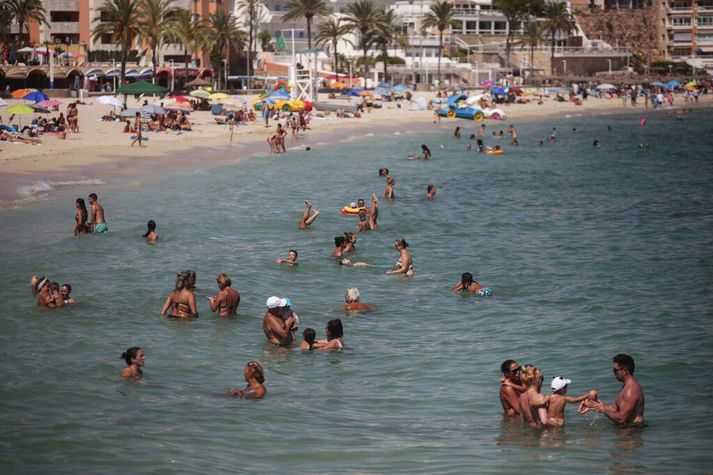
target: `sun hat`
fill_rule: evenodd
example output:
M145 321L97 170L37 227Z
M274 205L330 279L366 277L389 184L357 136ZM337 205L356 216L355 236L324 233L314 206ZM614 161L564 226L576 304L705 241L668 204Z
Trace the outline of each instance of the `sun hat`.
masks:
M551 385L551 389L555 392L559 391L566 387L567 385L571 383L571 379L566 379L562 377L558 376L558 377L553 378Z
M281 299L280 298L280 302L279 307L291 307L292 305L292 301L289 297L285 297Z
M273 309L279 307L280 307L281 301L283 300L276 296L272 296L267 299L266 304L267 308L269 309Z

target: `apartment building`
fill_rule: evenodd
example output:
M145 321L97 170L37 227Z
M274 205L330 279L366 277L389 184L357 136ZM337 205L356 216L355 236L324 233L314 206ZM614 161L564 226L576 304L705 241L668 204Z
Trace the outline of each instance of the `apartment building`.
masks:
M698 58L704 59L708 62L713 62L713 0L662 0L662 7L665 13L662 17L662 34L664 38L668 58L677 61L681 61Z

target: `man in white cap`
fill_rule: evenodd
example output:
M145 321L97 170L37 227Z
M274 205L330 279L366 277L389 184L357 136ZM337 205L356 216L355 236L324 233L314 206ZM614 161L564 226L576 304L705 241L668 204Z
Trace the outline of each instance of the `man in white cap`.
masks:
M567 390L571 380L559 376L552 379L551 388L554 393L548 396L547 419L547 424L554 426L565 426L564 410L567 403L578 403L588 398L588 393L576 398L566 396Z
M263 321L263 330L269 342L281 346L287 346L293 343L295 339L294 331L291 331L295 319L291 316L284 321L280 318L280 314L284 305L283 299L276 296L272 296L266 300L267 311L264 316Z

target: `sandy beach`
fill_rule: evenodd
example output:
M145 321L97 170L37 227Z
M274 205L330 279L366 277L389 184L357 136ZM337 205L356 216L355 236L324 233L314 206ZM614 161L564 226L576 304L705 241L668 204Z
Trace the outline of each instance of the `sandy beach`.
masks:
M235 127L232 143L228 127L217 124L209 111L196 111L189 116L194 130L177 135L171 132L146 132L145 136L149 138L144 148L130 147L129 134L122 133L123 123L102 121L101 117L109 112L111 107L97 103L95 98L89 98L79 105L79 133L67 135L66 141L51 135L44 135L40 146L0 142L0 200L6 203L27 197L42 189L41 183L102 183L118 175L141 175L194 167L218 166L248 157L252 154L269 151L265 140L276 124L271 119L269 128L260 120ZM396 103L385 103L383 108L365 112L361 118L314 117L304 138L287 140L288 149L336 142L350 136L424 130L435 128L433 111L410 111L405 100L399 109ZM618 99L590 98L581 106L546 98L543 103L511 104L499 106L507 112L507 121L485 121L489 126L513 124L528 120L570 115L625 112L652 112L640 103L635 107L623 107ZM474 127L476 123L464 120L443 118L439 127ZM139 107L144 99L129 98L128 107ZM698 106L711 106L713 98L703 96ZM206 148L217 149L222 153L211 154L210 162L206 162ZM677 98L676 107L690 107L681 98ZM429 100L435 97L433 93L418 94ZM22 116L23 123L29 123L32 116ZM159 103L160 99L148 98L149 103ZM19 100L9 100L10 105L23 102ZM338 99L336 103L347 103ZM59 109L64 112L65 104Z

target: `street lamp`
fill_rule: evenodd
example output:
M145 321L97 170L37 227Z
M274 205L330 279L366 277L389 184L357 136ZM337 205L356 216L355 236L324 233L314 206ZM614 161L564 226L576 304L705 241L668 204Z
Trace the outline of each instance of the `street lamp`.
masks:
M227 65L228 62L226 58L222 60L224 72L224 88L227 89L227 80L228 76Z
M611 76L612 70L612 61L611 59L607 59L608 65L608 72Z
M563 67L563 74L566 74L567 70L567 61L564 59L562 59Z
M173 92L175 88L175 84L174 67L174 61L175 60L171 59L169 61L171 69L171 91Z

